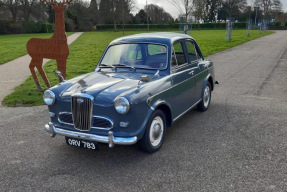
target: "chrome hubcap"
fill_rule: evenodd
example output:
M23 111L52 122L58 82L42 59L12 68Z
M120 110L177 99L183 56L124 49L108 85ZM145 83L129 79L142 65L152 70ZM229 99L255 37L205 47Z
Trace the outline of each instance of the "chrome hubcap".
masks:
M163 122L162 118L159 116L158 116L154 118L151 124L149 135L150 141L152 146L156 147L157 146L160 144L163 136L163 128L164 130Z
M206 86L204 93L203 102L205 107L208 107L210 99L210 90L209 86Z

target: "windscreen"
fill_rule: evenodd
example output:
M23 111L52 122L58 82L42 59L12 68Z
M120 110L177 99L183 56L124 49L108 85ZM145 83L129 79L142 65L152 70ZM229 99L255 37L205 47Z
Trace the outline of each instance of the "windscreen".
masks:
M161 70L166 68L167 64L167 47L163 45L141 43L143 44L122 44L110 46L106 52L99 67L104 66L124 66L136 68L152 69L156 69Z

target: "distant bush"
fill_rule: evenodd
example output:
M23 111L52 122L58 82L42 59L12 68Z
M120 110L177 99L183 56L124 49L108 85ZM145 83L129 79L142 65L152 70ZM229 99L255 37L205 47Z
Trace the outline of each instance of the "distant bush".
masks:
M28 22L23 22L22 27L23 34L24 33L35 33L36 31L36 23L33 21L26 21Z
M20 23L12 23L11 21L1 20L0 21L0 34L17 34L22 32L21 27L22 29L22 24Z
M49 33L53 32L53 24L47 23L43 21L35 22L34 21L20 22L12 23L14 22L4 20L0 20L0 34L11 34L30 33Z
M274 22L272 25L277 27L280 26L281 26L281 22Z
M49 33L53 32L53 24L44 22L45 21L40 21L36 23L36 28L35 33Z

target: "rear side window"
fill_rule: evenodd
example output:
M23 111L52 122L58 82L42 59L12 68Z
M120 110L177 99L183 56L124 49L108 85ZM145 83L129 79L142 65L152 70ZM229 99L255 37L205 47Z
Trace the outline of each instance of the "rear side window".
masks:
M190 41L186 41L187 51L188 49L188 55L190 62L193 62L198 60L198 58L199 60L198 55L195 48L194 44Z
M172 66L173 66L181 65L187 63L186 58L184 54L183 47L181 42L178 42L173 45L173 49L174 53L172 57Z

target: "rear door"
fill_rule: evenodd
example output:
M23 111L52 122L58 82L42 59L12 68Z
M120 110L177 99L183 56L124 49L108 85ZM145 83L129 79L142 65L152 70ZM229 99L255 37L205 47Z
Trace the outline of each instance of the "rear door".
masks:
M201 97L203 86L204 81L207 76L207 72L208 73L205 67L205 63L206 63L203 58L198 46L195 42L195 41L191 39L187 39L185 42L186 47L188 54L188 61L192 66L192 70L194 74L194 79L196 83L196 90L194 94L195 94L195 102L197 102Z

